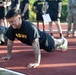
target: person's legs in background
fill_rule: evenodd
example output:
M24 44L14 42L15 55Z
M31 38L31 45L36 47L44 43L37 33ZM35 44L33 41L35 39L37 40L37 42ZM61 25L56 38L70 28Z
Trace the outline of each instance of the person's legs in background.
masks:
M45 28L44 21L42 16L42 12L41 14L40 12L36 14L36 18L37 24L38 30L39 28L39 24L40 26L39 22L42 22L43 30L44 32Z
M73 27L73 32L72 33L73 37L76 37L76 14L72 15L74 16Z
M0 45L8 43L7 42L7 36L6 38L5 34L8 28L4 26L0 26Z
M71 12L69 15L68 13L67 20L68 26L67 30L66 37L70 37L71 28L72 26L73 16Z
M55 22L57 26L58 32L60 36L61 39L63 37L62 33L62 29L60 23L60 19L59 19L56 21Z
M53 36L52 25L52 21L50 21L49 24L49 31L51 36Z
M45 31L45 26L44 21L42 21L43 27L43 31Z
M39 30L39 21L37 21L37 27Z
M0 44L4 44L4 33L5 31L4 26L0 26Z
M63 36L62 33L62 29L60 25L60 19L57 19L59 20L55 21L54 20L55 24L57 25L59 36L60 34L60 38L64 37ZM52 21L50 22L49 23L49 30L51 35L53 36L52 27L52 23L54 21Z

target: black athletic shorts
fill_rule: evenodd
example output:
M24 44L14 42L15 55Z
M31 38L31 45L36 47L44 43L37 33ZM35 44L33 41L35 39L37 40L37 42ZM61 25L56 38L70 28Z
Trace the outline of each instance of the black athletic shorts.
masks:
M28 20L29 18L29 10L27 11L26 12L22 18L25 20Z
M49 14L52 21L57 21L58 19L58 13L59 12L50 10L50 7L47 11L48 15Z
M46 34L46 39L44 43L43 42L44 48L43 49L48 52L53 52L55 49L55 42L53 38L51 38L53 37L48 34Z
M41 13L37 13L36 16L36 20L39 21L43 21L43 18Z
M4 7L1 7L0 10L0 19L4 19L5 15L6 15L7 11Z
M58 21L58 15L51 15L50 13L51 20L54 21Z

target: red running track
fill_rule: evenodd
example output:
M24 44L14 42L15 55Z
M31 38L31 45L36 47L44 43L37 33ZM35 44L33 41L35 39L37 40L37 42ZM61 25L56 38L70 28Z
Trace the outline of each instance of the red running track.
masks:
M12 70L26 74L31 75L76 75L76 38L70 37L71 38L67 38L68 42L69 42L68 51L66 52L60 52L56 51L51 53L50 51L50 53L46 52L43 50L41 50L42 57L40 66L39 66L36 68L27 68L27 66L29 63L34 61L34 55L33 50L31 46L26 46L28 45L23 44L17 40L15 40L13 48L13 51L11 60L0 60L0 67ZM2 45L0 45L0 58L6 55L6 46ZM59 37L59 36L56 32L54 35L55 37ZM66 25L61 26L64 28L65 28L64 26ZM63 33L64 36L67 34Z

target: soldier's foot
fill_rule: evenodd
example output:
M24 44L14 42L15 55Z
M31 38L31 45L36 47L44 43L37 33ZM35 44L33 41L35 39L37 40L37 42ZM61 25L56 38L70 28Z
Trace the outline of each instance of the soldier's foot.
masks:
M0 40L0 45L4 45L5 43L4 42Z
M63 39L62 37L63 41L62 45L58 46L57 47L57 51L62 51L63 52L67 51L68 45L68 40L67 39L63 37Z

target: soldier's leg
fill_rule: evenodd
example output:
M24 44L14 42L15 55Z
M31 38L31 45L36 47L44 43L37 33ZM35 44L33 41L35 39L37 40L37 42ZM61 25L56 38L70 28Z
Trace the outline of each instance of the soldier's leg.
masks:
M7 30L7 28L3 26L0 26L0 44L1 44L5 43L6 39L5 41L6 37L5 34Z
M4 42L4 34L5 28L4 30L3 26L0 26L0 44Z
M0 34L0 44L4 44L4 34Z

